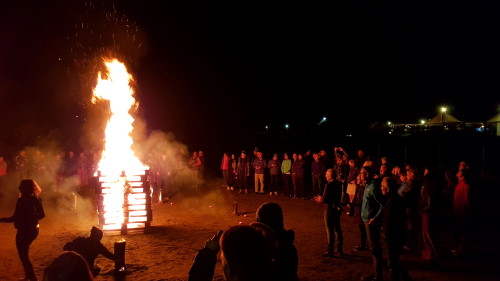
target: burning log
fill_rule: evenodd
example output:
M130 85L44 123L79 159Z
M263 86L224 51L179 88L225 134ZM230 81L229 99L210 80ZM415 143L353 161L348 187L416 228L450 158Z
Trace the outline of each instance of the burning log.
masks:
M119 241L114 243L115 266L115 274L125 274L126 270L125 255L126 244L126 240L122 239Z

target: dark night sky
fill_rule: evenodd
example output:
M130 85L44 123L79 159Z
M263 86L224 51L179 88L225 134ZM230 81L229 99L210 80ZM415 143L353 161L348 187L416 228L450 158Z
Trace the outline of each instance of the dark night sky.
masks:
M124 60L137 81L137 98L140 102L140 112L150 129L172 132L183 142L193 146L228 141L222 134L229 131L232 135L243 138L267 125L280 128L286 121L293 126L316 124L322 116L328 116L330 125L343 123L353 127L370 122L416 122L422 118L432 118L442 104L449 106L451 114L462 120L484 121L496 114L499 103L500 53L499 34L500 4L494 1L419 1L415 2L399 1L350 1L346 3L261 3L257 1L61 1L13 1L0 7L0 106L3 140L22 139L14 143L28 143L31 136L50 135L56 138L78 138L88 123L89 100L101 56L112 54Z

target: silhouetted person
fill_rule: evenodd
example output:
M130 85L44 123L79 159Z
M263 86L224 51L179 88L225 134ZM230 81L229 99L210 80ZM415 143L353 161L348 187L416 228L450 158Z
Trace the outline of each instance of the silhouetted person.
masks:
M468 169L459 169L456 176L457 176L458 182L456 188L455 188L453 205L454 207L454 216L455 220L456 234L459 240L458 244L456 248L452 250L452 254L456 256L463 256L466 254L468 246L469 238L472 228L471 222L472 220L471 208L470 191L470 173Z
M257 221L270 227L274 236L276 248L274 256L274 263L273 265L280 280L297 281L299 280L297 275L298 267L298 257L297 250L294 244L295 234L293 230L285 230L284 226L282 208L278 203L270 202L266 202L257 209L256 216Z
M398 184L394 178L388 176L381 179L381 193L386 197L386 202L384 207L383 224L383 232L387 247L387 252L388 264L391 281L406 280L404 281L412 280L405 268L401 265L400 258L401 253L406 240L408 229L407 230L406 205L404 199L397 194Z
M101 269L95 264L95 260L99 254L100 254L109 259L115 261L115 255L108 250L101 242L103 236L103 232L100 228L93 226L90 232L89 237L79 237L70 242L66 243L63 248L66 251L74 251L78 253L83 256L91 268L94 276L98 275Z
M370 246L373 260L373 273L367 276L365 276L360 280L369 281L379 281L383 280L383 262L381 242L380 236L383 220L383 199L380 186L380 179L374 179L375 174L372 167L366 166L364 168L366 172L366 183L361 212L361 217L365 225L369 246Z
M29 248L31 244L37 237L39 233L39 220L43 219L45 216L41 198L39 196L41 189L35 181L31 179L22 179L19 187L20 195L17 201L14 213L11 217L0 218L0 222L14 223L15 228L17 229L16 240L16 244L17 250L25 272L26 278L31 281L36 281L37 278L34 272L33 266L29 258Z
M93 277L88 264L84 258L79 254L73 251L65 251L55 258L53 262L49 266L45 268L44 272L43 281L92 281Z
M230 228L224 232L220 231L205 243L205 247L199 251L195 257L193 264L189 272L189 281L208 281L212 280L219 250L221 250L221 257L225 280L228 281L267 281L276 280L272 267L272 261L273 249L270 245L268 239L264 235L262 230L248 225L237 225Z
M340 217L342 210L341 202L342 190L342 182L338 181L335 175L335 171L332 169L328 169L325 174L327 182L323 192L323 196L317 196L314 201L325 204L324 217L328 244L327 249L322 256L329 257L333 257L334 253L335 235L337 235L337 252L339 255L343 255L343 235L340 221Z

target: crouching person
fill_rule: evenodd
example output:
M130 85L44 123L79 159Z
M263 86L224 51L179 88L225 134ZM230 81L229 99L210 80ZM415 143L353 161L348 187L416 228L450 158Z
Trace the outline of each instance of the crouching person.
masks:
M115 255L108 250L101 242L103 236L103 232L100 228L93 226L90 232L89 237L79 237L70 242L66 243L63 249L66 251L74 251L81 255L88 263L91 269L94 276L97 276L100 272L101 269L95 264L95 260L99 254L100 254L109 259L115 261L116 259Z

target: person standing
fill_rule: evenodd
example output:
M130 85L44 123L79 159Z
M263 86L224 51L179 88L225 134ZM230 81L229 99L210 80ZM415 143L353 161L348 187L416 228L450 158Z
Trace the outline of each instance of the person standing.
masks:
M192 155L189 160L189 166L193 172L193 186L195 189L198 188L199 182L199 170L201 163L201 161L198 155L198 151L193 151Z
M398 186L396 180L389 176L385 176L381 182L381 192L386 201L384 208L383 221L383 232L387 248L387 254L388 264L391 281L396 281L403 280L408 281L412 279L405 268L402 265L400 261L400 257L407 235L408 228L407 230L406 208L404 199L396 193Z
M472 220L471 211L470 188L470 174L469 170L464 168L465 169L459 169L456 176L457 176L458 182L454 193L453 206L454 216L456 227L457 236L459 240L457 248L452 250L452 254L455 256L465 256L467 250L469 234L471 231L471 218Z
M206 165L206 157L204 156L204 152L201 150L199 150L198 153L199 162L198 171L198 180L199 184L204 184L205 175Z
M367 182L364 193L361 211L361 217L366 229L367 236L373 259L373 273L369 275L362 277L361 280L366 281L379 281L383 280L383 262L381 241L380 237L381 233L383 213L383 201L380 184L382 180L374 178L374 169L370 166L364 167L366 174L366 180Z
M347 162L348 156L346 152L340 147L335 147L335 163L333 167L335 171L336 179L340 182L342 183L342 191L341 202L343 206L349 204L349 198L346 192L347 190L347 178L349 171L349 166Z
M228 189L226 190L234 190L235 185L236 187L237 177L237 166L238 162L235 156L235 154L231 154L231 156L228 163L228 183L227 181Z
M278 188L279 176L281 168L281 164L279 160L278 159L278 154L274 153L273 157L268 163L268 167L270 170L270 194L268 195L278 195L278 191L277 190Z
M293 191L291 183L292 181L292 177L291 173L292 167L292 162L289 158L288 152L287 154L285 151L284 156L284 160L282 161L281 170L283 176L284 190L284 195L289 197L293 196Z
M239 193L243 193L243 189L246 194L248 194L248 178L250 175L250 163L249 159L248 159L245 151L243 150L238 160L237 169L238 184L239 188Z
M350 159L348 160L349 170L346 181L347 181L347 188L346 192L349 196L349 209L348 214L351 216L355 215L354 214L354 207L353 203L356 192L357 186L356 184L357 178L360 172L359 168L355 166L355 161L354 159Z
M326 228L328 245L327 249L323 254L324 257L334 257L334 251L335 235L337 235L338 244L337 245L337 252L339 255L343 255L343 235L340 221L340 217L342 210L341 202L342 188L342 183L336 179L335 173L333 169L328 169L325 174L327 182L322 196L318 195L315 199L316 202L325 204L324 219Z
M263 156L262 152L258 151L257 150L256 155L257 157L253 159L252 166L254 170L255 192L257 194L263 194L264 192L264 172L267 165L266 161L263 157Z
M305 199L304 188L304 171L305 161L302 154L298 153L299 154L293 154L298 156L294 157L294 161L292 165L292 177L294 185L294 197L298 199Z
M315 197L322 194L323 178L323 176L325 172L325 168L324 163L320 161L320 157L318 153L314 153L313 156L313 161L311 164L312 185L313 189L313 197Z
M223 180L222 188L223 187L227 187L227 190L230 190L230 188L228 184L228 171L229 161L230 159L227 153L225 152L224 151L223 155L220 168L222 172Z
M16 247L25 272L26 278L31 281L38 281L29 257L29 248L32 243L37 237L39 233L39 221L45 217L45 214L41 199L39 196L41 189L35 181L31 179L22 179L19 186L20 196L17 200L14 214L10 217L6 217L0 218L0 222L13 223L15 228L17 229L16 240Z
M419 200L419 209L421 221L420 233L421 235L420 239L421 243L421 255L423 259L431 269L436 267L437 253L434 241L435 241L435 231L438 201L435 195L438 184L437 180L432 170L427 166L424 171L423 183L421 187L421 192Z
M0 156L0 197L3 195L4 191L3 191L5 187L4 186L6 181L8 164L7 163L2 156L1 158Z
M363 202L365 188L366 186L366 176L367 172L363 166L360 171L356 180L356 190L354 198L352 202L354 217L354 221L357 225L360 232L360 244L353 247L353 251L357 252L364 251L368 251L369 249L367 243L367 235L365 226L361 217L362 202Z

